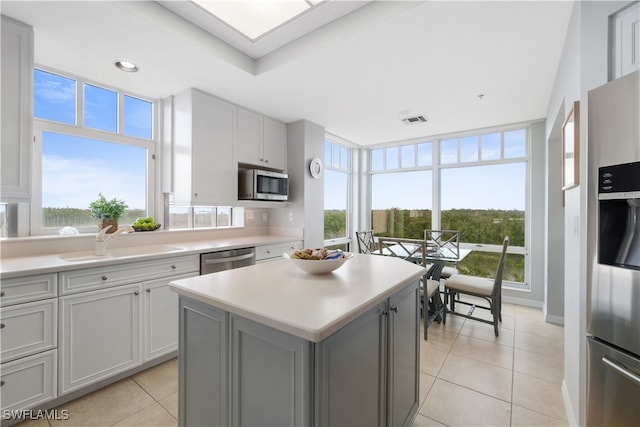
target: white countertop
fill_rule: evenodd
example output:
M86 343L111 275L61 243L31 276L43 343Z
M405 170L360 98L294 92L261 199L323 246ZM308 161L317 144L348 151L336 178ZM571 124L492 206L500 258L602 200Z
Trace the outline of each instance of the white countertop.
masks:
M284 259L171 282L171 288L179 294L305 339L315 342L321 341L363 313L424 274L424 268L398 258L370 255L354 254L353 258L332 273L324 275L311 275L300 270L289 260Z
M119 248L115 245L108 247L107 252L113 251L125 254L117 257L103 256L93 256L93 251L71 252L56 254L6 258L0 259L0 277L3 279L28 275L49 273L84 268L113 265L124 263L175 256L193 255L201 253L248 247L252 247L296 240L292 237L272 235L256 235L250 236L235 237L206 240L168 242L164 245L155 245L133 246L125 248ZM153 246L162 247L171 247L171 250L153 251ZM87 259L79 259L65 260L64 257L74 257L81 258L85 254ZM139 247L139 254L134 250Z

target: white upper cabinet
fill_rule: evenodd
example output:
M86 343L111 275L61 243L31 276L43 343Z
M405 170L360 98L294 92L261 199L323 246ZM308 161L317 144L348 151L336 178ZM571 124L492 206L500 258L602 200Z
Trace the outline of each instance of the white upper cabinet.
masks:
M243 164L282 171L286 170L286 125L263 116L259 114L242 108L238 108L238 162Z
M625 8L614 15L612 22L612 35L613 39L611 61L611 72L613 75L613 79L621 77L634 71L640 69L640 4L636 2Z
M30 173L29 169L31 153L32 123L31 116L32 112L33 68L34 64L33 53L33 29L28 26L2 16L1 28L1 124L1 191L3 200L17 200L28 199L30 195Z
M237 107L198 90L191 89L173 97L173 115L174 121L172 152L173 161L172 168L172 190L174 194L174 203L179 204L208 205L222 204L237 201L237 158L236 149Z

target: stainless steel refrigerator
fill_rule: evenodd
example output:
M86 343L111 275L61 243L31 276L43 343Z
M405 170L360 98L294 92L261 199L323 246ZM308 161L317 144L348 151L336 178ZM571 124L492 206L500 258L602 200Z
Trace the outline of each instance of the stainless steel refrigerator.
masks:
M588 92L588 223L587 254L589 264L587 278L587 407L586 421L588 426L640 426L640 136L639 81L640 72L637 71Z

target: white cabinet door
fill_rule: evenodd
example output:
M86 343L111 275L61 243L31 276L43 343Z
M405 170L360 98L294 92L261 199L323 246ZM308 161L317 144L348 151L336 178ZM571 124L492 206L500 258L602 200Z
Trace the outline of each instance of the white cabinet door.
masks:
M109 377L139 365L141 348L140 339L142 304L141 283L66 296L59 299L60 326L59 347L59 394L67 393Z
M32 124L31 116L32 112L33 50L33 32L32 28L2 16L1 59L1 143L0 148L2 195L3 200L8 199L21 199L28 198L30 194L29 184L31 152Z
M263 133L264 137L263 142L263 157L267 166L270 168L281 170L286 170L287 137L286 124L264 117L263 128Z
M170 281L197 276L198 272L152 281L144 282L145 295L144 300L144 362L148 361L178 349L179 298L177 293L170 290L169 285Z
M263 145L263 117L256 113L238 107L238 162L258 166L264 166Z
M55 348L57 335L57 300L52 298L47 300L21 304L3 308L0 317L0 326L2 343L0 355L2 363L38 352Z
M238 108L238 162L247 165L284 171L286 168L286 125L251 111L240 108Z
M192 89L175 96L174 101L173 181L174 202L178 203L218 205L237 201L237 152L236 147L237 107L198 90Z
M1 383L0 406L3 411L22 410L33 408L57 397L57 353L55 349L2 364L1 375Z

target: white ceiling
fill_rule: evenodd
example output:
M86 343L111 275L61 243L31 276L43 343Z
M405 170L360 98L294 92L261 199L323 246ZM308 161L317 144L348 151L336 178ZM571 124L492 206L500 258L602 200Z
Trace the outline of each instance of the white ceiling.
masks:
M368 145L470 130L543 118L546 112L573 4L569 1L470 1L396 1L346 2L353 10L327 24L313 24L315 17L302 26L315 29L305 34L285 30L263 51L245 53L187 21L156 2L138 1L42 1L4 1L0 3L2 14L32 25L35 33L35 62L39 64L148 97L163 98L192 86L285 122L307 119L324 126L327 131L361 145ZM112 66L115 59L124 59L137 63L142 71L126 74ZM429 122L407 126L401 119L411 115L424 115ZM287 44L282 44L282 37L300 37Z

